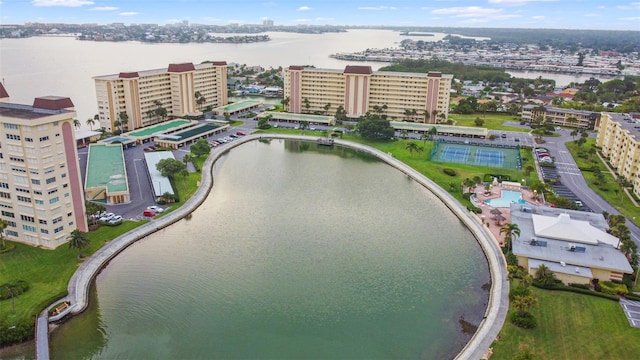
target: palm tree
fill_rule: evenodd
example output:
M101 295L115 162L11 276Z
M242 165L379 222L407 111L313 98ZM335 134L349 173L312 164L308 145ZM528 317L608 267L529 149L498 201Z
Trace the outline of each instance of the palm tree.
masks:
M410 153L412 155L414 150L417 151L419 147L415 142L409 142L405 147Z
M517 224L509 223L510 224L506 224L501 228L499 233L500 235L504 234L507 247L508 251L511 252L512 248L512 241L516 239L520 234L520 230Z
M79 250L79 257L82 258L82 249L89 245L90 241L87 237L85 233L75 228L68 237L69 243L69 248L74 248Z
M537 304L537 299L532 295L516 295L512 302L512 306L517 310L519 314L526 314L527 310Z
M75 128L79 129L81 125L81 124L80 120L79 120L75 118L73 120L73 124Z
M328 115L329 110L331 106L331 105L332 104L328 103L324 105L325 115Z
M202 111L202 105L206 102L206 98L198 91L196 91L195 94L196 103L199 111Z
M426 147L426 141L430 139L430 135L427 133L422 133L420 137L420 140L423 140L423 146Z
M407 138L408 134L408 131L405 129L404 129L400 131L402 139L403 138Z
M547 267L543 264L541 264L538 268L537 272L536 270L535 278L539 283L542 287L549 287L556 283L556 278L552 271Z
M469 178L465 178L463 181L463 186L465 186L468 190L469 193L472 193L476 184L473 180Z
M115 119L117 120L114 120L113 125L116 130L121 126L121 121L119 119Z
M124 127L128 128L128 124L129 118L128 114L124 111L121 111L118 116L120 121L120 132L122 132L122 127Z
M283 106L285 111L288 111L288 106L290 102L290 97L285 97L281 102Z
M436 122L436 120L438 114L438 110L434 109L431 113L432 117L431 120L434 120L430 122L434 123Z
M575 137L576 137L578 133L577 130L574 130L570 132L570 134L572 137L575 142Z
M4 235L4 231L7 227L9 222L3 219L0 219L0 235L1 245L0 249L5 249L6 247L5 239Z
M311 108L310 101L308 98L304 98L303 100L305 109L306 109L307 114L308 113L310 112L310 106Z
M156 115L156 114L155 110L151 109L150 109L145 112L145 113L148 119L153 119Z
M429 135L432 141L434 139L437 134L437 130L435 126L431 128L430 128L428 132L427 132Z
M95 121L94 118L88 118L86 121L86 123L89 127L90 125L90 130L92 130L92 126L95 125Z

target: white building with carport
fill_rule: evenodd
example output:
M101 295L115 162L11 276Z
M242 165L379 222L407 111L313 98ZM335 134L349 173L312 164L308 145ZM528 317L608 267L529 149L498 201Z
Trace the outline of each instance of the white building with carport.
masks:
M145 160L149 177L154 193L155 200L158 201L165 194L175 195L175 194L169 179L161 174L157 169L157 164L164 159L175 159L171 151L158 151L154 152L150 152L144 153Z

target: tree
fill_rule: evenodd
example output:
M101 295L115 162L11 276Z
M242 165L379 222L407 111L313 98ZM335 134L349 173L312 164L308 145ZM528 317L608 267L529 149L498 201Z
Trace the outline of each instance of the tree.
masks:
M89 201L85 201L85 214L90 225L91 224L95 224L97 220L93 215L101 213L105 211L106 211L106 207L103 205Z
M332 104L328 103L324 105L325 115L328 115L329 110L331 106L331 105Z
M121 120L117 119L115 120L114 120L113 124L114 128L114 132L120 130L118 130L122 123L121 124Z
M157 163L156 168L161 174L163 176L170 178L174 178L175 175L180 173L182 170L186 170L186 165L182 162L178 160L174 159L162 159Z
M527 310L537 304L537 300L534 296L530 294L531 295L519 295L515 296L511 304L520 314L524 314L528 312Z
M119 120L119 129L121 133L122 131L122 127L124 127L128 128L128 124L129 118L128 114L125 112L123 111L118 114Z
M197 104L199 110L202 111L202 107L206 102L206 98L198 91L196 91L194 95L195 95L196 104Z
M358 123L358 131L360 134L362 136L369 139L386 140L392 139L394 134L394 129L390 125L389 121L381 116L375 115L368 115L362 120Z
M192 153L197 157L199 157L203 155L209 154L211 148L209 144L206 139L199 139L196 143L192 144L190 148L191 152Z
M420 147L414 142L410 142L406 144L405 148L409 151L412 156L413 152L414 151L418 151L416 150Z
M150 109L145 112L145 113L148 119L153 119L156 115L156 113L154 109Z
M1 245L0 249L4 249L6 248L6 244L5 240L4 231L7 227L9 222L3 219L0 219L0 235Z
M88 118L86 121L86 123L89 127L90 125L90 130L92 130L92 126L95 125L95 121L94 118Z
M408 137L408 131L406 129L402 129L400 132L401 137L405 139Z
M69 248L79 249L79 257L81 258L83 257L82 253L82 249L89 245L91 241L87 237L85 233L75 228L70 234L67 239L69 240Z
M576 137L578 133L577 130L572 130L574 131L571 131L570 135L571 135L574 141L575 141L575 137Z
M346 112L343 106L344 105L339 105L336 111L335 118L338 120L345 120L347 116L346 117Z
M469 193L473 193L476 185L476 182L473 180L469 178L465 178L463 181L463 186L467 188Z
M434 126L429 129L427 133L428 133L432 141L434 139L438 132L436 127Z
M538 284L544 288L548 288L553 286L557 281L556 277L550 269L543 264L541 264L536 271L535 275L535 279L538 283Z
M306 110L307 113L311 112L310 111L310 106L311 108L310 101L308 98L304 98L303 100L304 106Z
M510 224L505 224L500 230L499 234L504 234L507 247L507 249L508 249L510 253L512 249L512 241L516 239L520 234L520 230L517 224L509 223Z
M484 124L484 120L478 117L476 117L476 120L475 118L474 123L475 125L480 127L481 126Z
M283 106L285 111L288 111L288 106L290 102L290 97L285 97L281 102Z
M188 153L184 155L183 160L182 158L183 163L188 164L189 162L193 162L194 156L192 153Z
M307 121L301 121L300 120L299 125L300 130L304 131L305 129L309 127L309 122Z
M80 120L79 120L75 118L73 120L73 124L76 129L79 129L81 125L81 124Z

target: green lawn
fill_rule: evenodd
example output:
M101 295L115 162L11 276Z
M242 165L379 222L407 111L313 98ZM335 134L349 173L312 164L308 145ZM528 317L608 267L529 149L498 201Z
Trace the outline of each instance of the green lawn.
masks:
M28 282L30 286L29 290L15 298L15 314L11 310L11 299L0 301L0 323L12 324L34 317L43 309L54 301L66 295L66 291L69 280L81 262L78 258L78 251L69 249L65 244L54 250L44 250L15 242L15 250L4 254L0 254L0 283L21 279ZM83 255L88 256L94 253L107 242L147 222L145 221L124 221L120 226L104 226L87 234L91 241L90 245L83 250ZM178 208L193 195L197 188L201 177L201 173L190 173L187 178L178 176L172 183L181 201L170 205L166 211L157 215L162 216ZM206 157L197 159L200 169Z
M640 207L636 207L617 182L615 177L609 173L605 165L595 153L589 153L589 149L595 146L595 139L588 139L586 143L579 147L575 142L567 142L567 147L575 160L590 188L594 191L615 208L628 219L638 225L640 225ZM604 174L605 180L605 184L596 185L594 182L596 178L592 171L589 171L596 166Z
M503 125L503 123L507 121L517 122L521 121L519 117L506 114L498 114L494 113L484 114L477 113L479 114L449 114L449 119L454 120L456 126L461 126L476 127L475 122L476 118L479 118L484 121L482 127L492 130L499 130L512 131L527 132L532 129L526 128L522 128Z
M636 357L640 350L640 329L631 328L618 302L596 297L561 291L544 290L532 288L535 295L538 299L538 304L531 311L538 321L537 329L527 330L516 327L507 320L501 331L499 340L493 343L493 354L491 360L510 359L521 350L527 348L536 355L538 359L628 359Z
M36 248L23 244L15 243L15 249L11 252L0 255L0 274L3 274L1 282L20 279L26 281L30 286L29 290L15 298L15 313L11 313L11 300L4 300L0 302L0 322L7 321L11 322L36 316L41 310L55 300L65 295L69 280L81 262L78 251L70 249L65 244L54 250L47 250ZM89 246L82 250L84 256L91 255L107 242L128 231L145 223L147 221L126 221L118 226L103 226L99 229L88 234L91 241Z

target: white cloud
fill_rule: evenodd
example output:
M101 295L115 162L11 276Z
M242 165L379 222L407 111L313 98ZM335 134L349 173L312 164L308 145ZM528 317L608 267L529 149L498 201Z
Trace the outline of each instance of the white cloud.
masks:
M543 19L546 17L539 15L537 16L532 16L532 18L538 20Z
M122 12L118 14L121 16L132 16L137 15L140 13L131 11L129 12Z
M51 7L55 6L68 7L78 7L86 5L92 5L95 3L90 0L32 0L32 5L38 7Z
M469 6L467 7L456 7L436 9L432 11L433 14L444 15L451 15L455 17L463 17L467 18L480 17L489 17L492 19L506 19L510 18L519 17L519 15L512 14L508 14L504 13L502 9L484 8L476 6Z
M366 10L377 11L392 10L396 10L397 8L393 6L364 6L362 7L358 7L358 10Z
M95 7L89 10L96 11L114 11L119 9L119 7L111 6L103 6L99 7Z
M336 19L329 17L328 17L317 17L316 16L315 21L332 21Z
M307 11L312 9L311 7L307 6L303 6L299 7L296 11Z
M531 2L550 2L559 1L557 0L488 0L489 3L494 4L516 5L524 5Z
M633 2L626 5L621 5L617 6L618 9L622 9L625 10L629 9L636 10L640 10L640 2Z
M640 17L624 17L619 19L622 19L620 20L631 21L640 21Z

